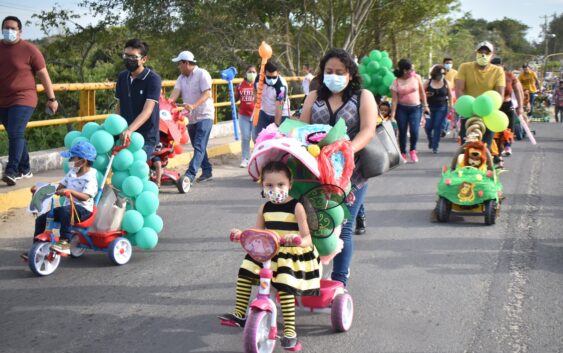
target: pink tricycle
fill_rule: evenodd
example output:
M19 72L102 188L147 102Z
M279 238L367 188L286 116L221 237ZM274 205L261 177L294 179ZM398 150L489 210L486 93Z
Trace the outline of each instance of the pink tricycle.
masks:
M264 265L259 273L260 281L256 298L251 302L244 327L243 336L244 351L250 353L272 353L275 347L277 336L277 310L276 305L270 294L271 290L271 280L273 276L273 272L270 268L272 258L276 255L283 240L273 231L258 229L251 229L243 231L238 238L231 234L231 241L238 241L250 256ZM350 329L353 319L353 300L341 282L329 280L321 280L320 296L303 296L297 299L297 305L306 308L311 311L323 311L330 312L332 328L337 332L344 332ZM300 245L302 239L297 235L292 242L292 245ZM225 325L229 325L229 321L221 321ZM293 350L301 350L299 346Z

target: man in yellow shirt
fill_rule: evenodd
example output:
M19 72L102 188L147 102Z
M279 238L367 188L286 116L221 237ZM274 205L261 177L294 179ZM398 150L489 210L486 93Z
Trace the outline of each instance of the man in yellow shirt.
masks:
M522 67L523 71L518 78L522 85L524 91L528 90L530 98L529 100L530 104L530 115L533 115L534 103L537 91L537 87L539 87L539 81L537 76L535 72L530 68L528 64L524 64Z
M445 78L448 83L449 86L452 91L455 92L455 79L458 72L457 70L453 69L453 59L449 58L444 58L443 61L443 65L446 71Z
M490 90L495 90L504 96L505 82L505 76L503 68L490 63L494 55L494 47L489 41L482 41L476 47L476 61L472 62L462 63L459 68L455 81L456 91L456 97L460 97L463 95L470 95L476 98L483 93ZM493 136L493 132L487 129L483 137L483 142L487 144L490 148ZM461 125L460 136L464 142L465 137L465 125L463 121Z

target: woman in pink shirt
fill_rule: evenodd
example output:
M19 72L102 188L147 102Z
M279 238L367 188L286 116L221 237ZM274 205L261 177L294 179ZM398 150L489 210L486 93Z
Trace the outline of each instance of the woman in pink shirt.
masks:
M416 152L416 147L423 108L428 112L428 106L422 81L414 70L411 62L406 59L401 59L398 63L398 68L394 70L396 78L390 88L392 93L392 101L391 118L397 121L399 133L399 143L402 157L404 162L406 162L406 149L407 129L410 129L410 158L412 162L417 163L419 159Z

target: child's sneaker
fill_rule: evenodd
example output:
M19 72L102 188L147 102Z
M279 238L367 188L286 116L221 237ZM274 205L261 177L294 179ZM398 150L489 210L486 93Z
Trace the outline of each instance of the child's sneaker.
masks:
M227 326L238 327L244 328L246 320L246 317L241 318L231 313L227 313L219 316L218 317L221 321L221 325Z
M410 159L411 159L413 163L418 163L419 160L417 154L415 150L411 150L410 153Z
M511 156L512 153L511 148L510 146L505 146L504 151L502 153L503 156Z
M55 251L60 254L63 255L69 255L71 254L70 247L70 243L66 240L61 240L52 246L51 245L51 250Z
M407 158L406 153L401 153L401 157L402 163L407 163Z
M248 160L246 159L242 159L241 163L240 164L240 168L247 168L248 166Z
M300 342L298 341L296 336L294 337L287 337L285 336L280 339L280 344L283 349L289 351L301 351L302 347Z

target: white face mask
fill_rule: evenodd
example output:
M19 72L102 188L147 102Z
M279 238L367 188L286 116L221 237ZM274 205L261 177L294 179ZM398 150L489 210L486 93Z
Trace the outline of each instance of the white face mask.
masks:
M274 86L277 82L279 78L279 77L274 78L276 79L272 79L266 78L266 80L265 81L267 85L272 86Z
M275 204L280 204L286 201L289 195L289 190L285 188L263 188L263 192L265 197L270 201Z
M444 68L447 70L450 70L451 69L453 65L448 63L449 64L444 64Z
M70 170L75 171L73 172L78 173L84 164L79 160L77 161L69 161L68 163Z
M331 92L336 93L338 93L342 91L346 88L348 84L348 80L346 75L329 74L325 74L324 77L323 82Z
M15 42L17 38L17 31L12 29L2 29L3 39L8 42Z

